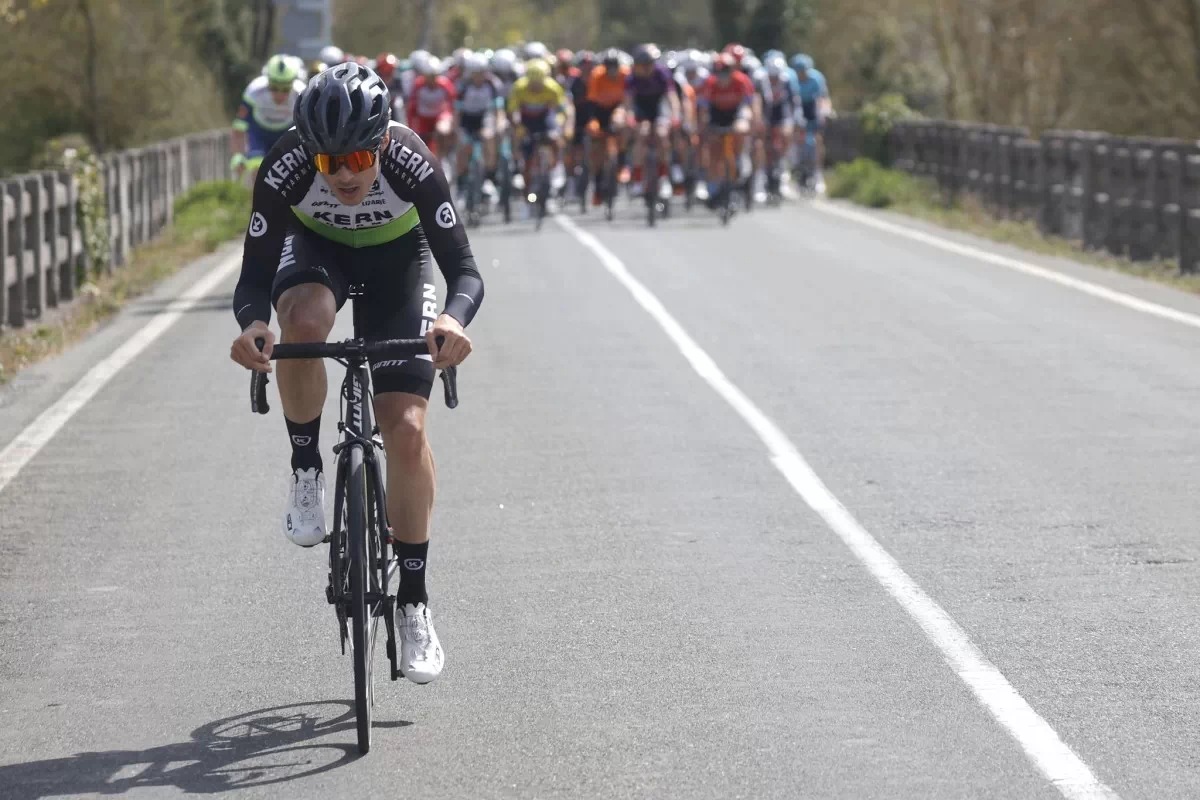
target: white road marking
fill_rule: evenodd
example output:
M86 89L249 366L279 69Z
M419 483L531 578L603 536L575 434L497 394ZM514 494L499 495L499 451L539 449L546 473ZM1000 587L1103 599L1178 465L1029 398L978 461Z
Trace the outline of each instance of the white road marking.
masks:
M232 273L241 263L241 252L238 251L193 284L106 358L94 366L57 401L38 416L0 452L0 492L4 489L23 468L85 404L91 400L106 383Z
M955 254L964 256L1040 278L1131 309L1195 328L1200 328L1200 315L1189 313L1049 269L913 229L826 201L815 201L811 206L822 212L847 219Z
M765 445L775 466L807 504L818 513L885 589L916 622L979 701L1022 747L1030 759L1062 795L1070 800L1116 800L1117 794L1104 785L971 641L965 631L907 574L893 557L861 525L823 483L788 438L721 370L706 352L688 334L651 291L630 274L625 265L594 236L580 229L568 218L556 214L556 221L597 257L606 270L630 292L636 302L659 324L700 377L734 409Z

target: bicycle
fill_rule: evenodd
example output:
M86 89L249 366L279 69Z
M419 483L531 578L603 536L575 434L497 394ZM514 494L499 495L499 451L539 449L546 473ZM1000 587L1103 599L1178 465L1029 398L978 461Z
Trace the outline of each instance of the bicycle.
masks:
M373 663L379 618L384 618L391 681L401 678L395 632L396 595L388 590L395 582L398 567L386 514L386 498L377 450L384 450L378 426L373 425L368 358L411 358L429 351L424 338L366 342L363 336L366 308L361 285L351 285L349 295L353 303L354 333L351 339L334 343L283 343L274 346L271 359L332 358L348 368L342 386L338 430L343 439L332 449L337 458L334 501L334 525L326 540L330 546L326 600L335 608L343 656L349 641L353 662L358 750L364 755L370 751L373 703ZM265 414L270 410L266 399L267 373L251 373L251 408L254 413ZM456 369L441 370L446 407L458 407ZM256 338L256 344L261 351L265 341Z
M717 194L716 198L710 198L711 206L716 211L723 226L727 226L736 212L733 200L734 186L740 186L738 155L735 148L735 137L733 129L719 129L722 157L724 168L723 176L718 184Z
M801 194L807 196L815 195L816 134L812 131L804 129L803 138L795 145L798 150L798 157L793 168L793 178Z
M661 181L659 173L659 140L652 128L646 144L646 151L644 162L645 183L644 188L644 197L647 213L647 222L649 227L655 227L658 214L668 217L670 212L669 201L660 196Z
M481 211L484 174L483 144L481 139L477 137L471 137L471 153L467 169L467 183L466 202L467 222L469 226L474 227L479 226L482 216Z
M601 129L598 122L592 121L596 128L590 135L596 139L603 139L604 157L599 173L595 176L596 188L601 194L605 207L606 220L610 222L614 219L614 206L618 188L618 178L620 153L619 134L610 130Z
M501 208L504 222L510 224L512 213L511 205L513 176L515 172L513 165L513 155L511 141L511 134L506 131L498 145L498 157L496 178L499 184L498 189L498 202Z
M782 177L784 169L784 160L786 152L784 135L780 127L776 126L769 129L766 145L766 156L765 173L767 200L770 205L779 206L783 200L782 187Z
M545 218L551 186L550 174L554 164L548 162L548 146L551 142L545 132L527 133L530 139L529 147L531 151L528 157L533 159L529 170L530 179L527 189L527 200L535 205L535 230L541 230Z

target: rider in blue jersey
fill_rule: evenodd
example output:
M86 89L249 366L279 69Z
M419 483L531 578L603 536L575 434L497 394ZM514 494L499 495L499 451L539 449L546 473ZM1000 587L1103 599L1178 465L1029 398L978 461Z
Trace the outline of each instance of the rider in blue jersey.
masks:
M819 193L824 191L823 169L824 159L823 137L822 132L825 120L832 108L826 80L823 74L815 68L812 58L804 54L798 54L793 57L791 64L797 74L799 105L797 124L803 124L809 135L816 150L815 156L816 188Z

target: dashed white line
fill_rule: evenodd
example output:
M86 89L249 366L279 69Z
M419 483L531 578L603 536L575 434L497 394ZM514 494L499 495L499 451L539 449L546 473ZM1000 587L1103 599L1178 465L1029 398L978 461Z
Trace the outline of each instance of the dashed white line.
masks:
M556 222L596 256L607 271L630 292L636 302L658 323L696 372L736 412L764 443L774 464L808 506L821 516L866 568L916 622L942 654L951 668L1061 794L1070 800L1116 800L1116 793L1097 779L1095 775L972 642L966 633L903 569L824 484L784 433L740 390L723 373L714 361L688 334L651 291L630 274L625 265L594 236L580 229L567 217L556 214Z
M1043 279L1134 310L1195 328L1200 328L1200 315L1186 312L1059 272L995 253L913 229L826 201L817 201L811 206L824 213L847 219L955 254L964 256Z
M4 489L22 469L86 403L90 401L109 380L136 357L227 277L241 264L241 254L239 250L190 287L136 332L123 344L92 368L57 401L44 411L17 435L0 453L0 492Z

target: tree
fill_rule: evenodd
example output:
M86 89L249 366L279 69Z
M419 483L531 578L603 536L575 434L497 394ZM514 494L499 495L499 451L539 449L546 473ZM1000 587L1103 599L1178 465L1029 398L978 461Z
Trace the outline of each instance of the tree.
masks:
M742 20L745 14L745 5L737 0L711 0L711 13L715 39L721 42L730 42L739 41L742 37Z
M761 54L771 49L779 49L788 53L796 52L807 33L814 13L809 0L758 0L743 34L745 44Z

